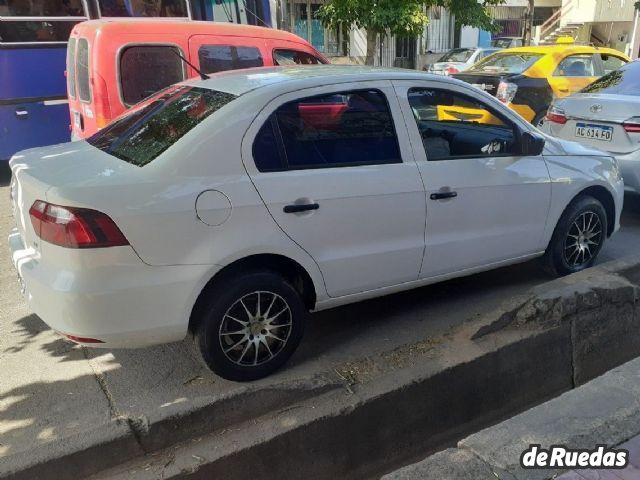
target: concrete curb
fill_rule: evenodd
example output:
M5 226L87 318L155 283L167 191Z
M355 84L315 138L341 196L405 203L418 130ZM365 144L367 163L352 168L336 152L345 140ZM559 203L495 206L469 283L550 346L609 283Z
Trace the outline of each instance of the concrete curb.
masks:
M451 448L435 454L420 462L403 468L383 477L384 480L438 479L443 480L486 479L545 480L554 478L564 470L523 469L519 464L521 453L532 444L539 444L546 448L552 445L563 445L573 448L593 448L599 444L617 446L640 433L640 359L635 359L575 389L499 424L476 433L460 441L457 448Z

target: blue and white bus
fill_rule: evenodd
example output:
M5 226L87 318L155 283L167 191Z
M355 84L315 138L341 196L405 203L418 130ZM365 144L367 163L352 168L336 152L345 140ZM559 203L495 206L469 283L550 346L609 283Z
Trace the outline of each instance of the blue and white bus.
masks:
M70 141L69 117L65 73L66 48L70 32L75 24L88 19L134 17L179 17L203 20L216 20L267 26L271 25L270 0L0 0L0 161L7 160L16 152L27 148Z

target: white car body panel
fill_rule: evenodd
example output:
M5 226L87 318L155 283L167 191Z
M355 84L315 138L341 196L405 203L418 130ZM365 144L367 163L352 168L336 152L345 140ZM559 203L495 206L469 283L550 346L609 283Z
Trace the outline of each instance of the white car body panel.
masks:
M627 189L640 193L640 133L626 132L621 123L635 117L640 117L640 96L628 95L579 93L554 102L566 112L567 122L563 124L547 121L543 124L543 131L555 137L573 141L604 151L617 159ZM576 127L578 123L607 127L613 130L611 141L576 137ZM597 112L590 111L596 105Z
M82 141L20 152L11 161L15 181L12 189L17 227L10 238L13 261L26 288L26 296L33 310L56 330L66 334L103 340L102 348L135 347L177 340L185 337L192 308L206 284L224 267L253 255L278 255L294 261L307 272L315 289L316 311L532 258L543 251L564 208L579 192L592 185L606 188L615 197L616 229L622 207L622 185L611 157L548 137L543 157L504 157L472 159L470 169L428 162L402 88L430 85L466 91L497 107L522 130L536 130L489 95L458 81L411 71L329 66L314 68L267 68L218 74L206 81L191 80L185 83L241 95L195 127L151 163L142 168L123 162ZM404 163L356 167L259 173L252 159L251 147L257 131L274 107L288 100L331 91L347 90L356 87L381 89L389 100ZM110 216L132 245L128 246L85 250L61 248L40 240L33 230L28 211L36 198L61 205L95 209ZM282 207L306 196L322 205L318 211L302 214L282 214ZM445 202L429 201L429 194L448 184L462 190L460 198ZM497 237L523 243L498 249ZM460 248L467 250L453 262L452 254Z

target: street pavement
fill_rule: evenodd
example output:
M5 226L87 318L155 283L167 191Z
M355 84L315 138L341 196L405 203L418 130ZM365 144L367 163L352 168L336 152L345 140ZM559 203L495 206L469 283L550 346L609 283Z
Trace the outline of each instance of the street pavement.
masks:
M57 336L38 318L30 313L21 295L10 261L5 239L13 223L9 202L7 169L0 174L0 390L0 466L3 457L40 454L51 455L51 449L63 453L84 442L88 445L95 441L118 437L126 426L115 424L110 420L121 415L147 422L149 415L168 415L180 406L202 404L265 387L281 388L326 372L341 371L341 366L357 360L393 350L402 345L441 335L465 321L490 311L507 299L551 278L533 262L451 281L312 315L302 344L288 365L278 373L249 386L226 381L210 373L194 357L188 341L138 350L95 350L78 347ZM640 233L640 198L628 195L622 229L604 248L599 260L603 262L636 252Z

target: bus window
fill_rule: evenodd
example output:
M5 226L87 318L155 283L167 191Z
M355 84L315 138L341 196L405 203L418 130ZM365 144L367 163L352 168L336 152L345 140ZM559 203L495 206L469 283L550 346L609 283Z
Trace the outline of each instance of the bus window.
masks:
M181 60L176 53L180 53L175 46L132 46L125 49L122 53L120 59L120 80L122 99L126 105L133 105L164 88L175 83L181 82L184 78L184 74Z
M101 16L106 17L188 17L187 5L185 0L98 0L99 7Z
M84 20L85 14L81 0L0 0L0 42L6 43L27 42L66 42L73 27L80 20Z
M81 101L89 102L91 98L89 67L89 52L88 41L82 37L77 43L76 64L77 86L78 96Z
M66 63L67 67L67 83L68 93L69 97L75 99L76 95L75 78L75 62L76 42L76 38L71 38L68 43L67 54L67 59Z

